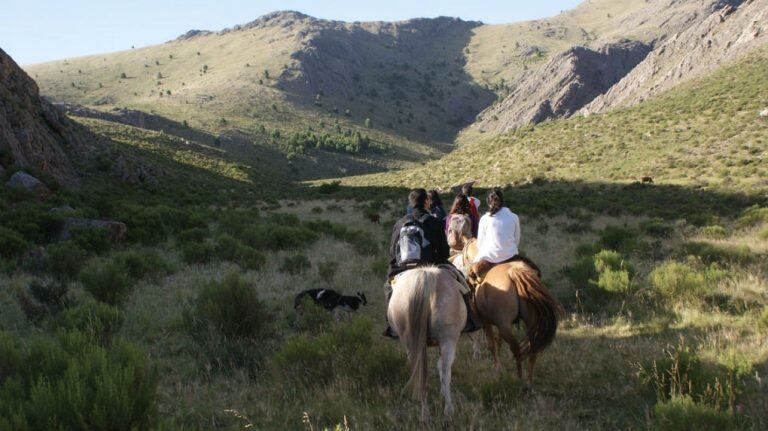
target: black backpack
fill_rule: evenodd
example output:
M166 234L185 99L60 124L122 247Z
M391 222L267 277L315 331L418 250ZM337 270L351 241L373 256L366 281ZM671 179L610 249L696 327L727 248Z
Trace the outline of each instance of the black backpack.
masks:
M397 264L402 265L416 264L429 261L431 258L431 252L430 243L427 239L424 232L424 223L431 215L427 213L417 220L415 215L411 215L409 220L404 223L400 230L397 251Z

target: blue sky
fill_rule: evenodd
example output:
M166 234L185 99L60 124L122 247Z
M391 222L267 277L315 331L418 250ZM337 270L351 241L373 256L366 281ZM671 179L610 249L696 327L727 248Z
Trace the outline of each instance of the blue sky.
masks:
M277 10L297 10L319 18L335 19L347 21L398 20L416 17L457 16L468 20L478 20L488 23L503 23L547 17L576 6L582 0L475 0L471 1L437 0L388 0L384 1L354 0L331 1L309 0L278 1L274 0L189 0L185 1L137 0L3 0L0 15L0 47L7 52L20 64L29 64L52 60L113 51L161 43L174 38L190 29L217 30L250 21L266 13Z

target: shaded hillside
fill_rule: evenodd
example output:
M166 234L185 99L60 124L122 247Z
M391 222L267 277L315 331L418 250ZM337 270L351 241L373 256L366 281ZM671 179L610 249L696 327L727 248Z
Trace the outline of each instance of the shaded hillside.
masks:
M500 136L465 145L440 160L428 164L418 169L345 179L344 183L352 185L446 186L473 179L484 185L520 184L545 179L586 180L620 182L634 182L645 176L652 176L656 182L663 182L758 190L768 189L768 118L766 112L768 105L768 49L763 48L706 76L684 84L634 107L586 117L578 116L521 128Z
M754 0L742 2L732 2L715 11L699 24L695 25L663 42L637 67L609 91L585 108L585 112L600 112L619 106L631 106L691 78L705 74L724 62L736 58L746 52L768 42L768 0Z
M47 173L64 183L73 184L77 182L77 174L70 161L70 154L75 151L83 152L93 136L87 130L68 119L62 112L40 96L37 84L0 48L0 168L8 169L12 167L27 168L34 168Z

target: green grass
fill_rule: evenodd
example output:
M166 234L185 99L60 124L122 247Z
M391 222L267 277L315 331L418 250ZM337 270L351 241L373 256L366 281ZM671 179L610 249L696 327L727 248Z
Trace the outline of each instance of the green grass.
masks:
M473 179L484 185L514 185L546 180L632 183L650 175L658 183L738 190L764 190L768 167L764 160L768 146L768 122L756 114L766 105L765 93L768 88L768 78L762 71L768 67L768 51L761 49L739 61L724 67L709 76L686 83L632 108L620 109L604 114L558 120L519 129L498 137L467 143L443 158L415 169L342 179L342 183L348 185L409 186L445 186Z

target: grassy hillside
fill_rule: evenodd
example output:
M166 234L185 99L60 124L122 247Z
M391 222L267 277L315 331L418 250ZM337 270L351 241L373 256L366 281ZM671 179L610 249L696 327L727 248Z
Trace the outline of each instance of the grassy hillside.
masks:
M521 184L539 179L630 183L649 175L658 183L684 184L704 187L713 186L744 190L765 190L768 173L768 119L757 114L768 105L768 76L763 72L768 66L768 50L763 49L704 78L685 84L632 108L618 110L604 114L553 121L522 129L494 138L468 143L445 157L412 170L343 179L344 184L391 186L444 186L474 179L485 185Z

